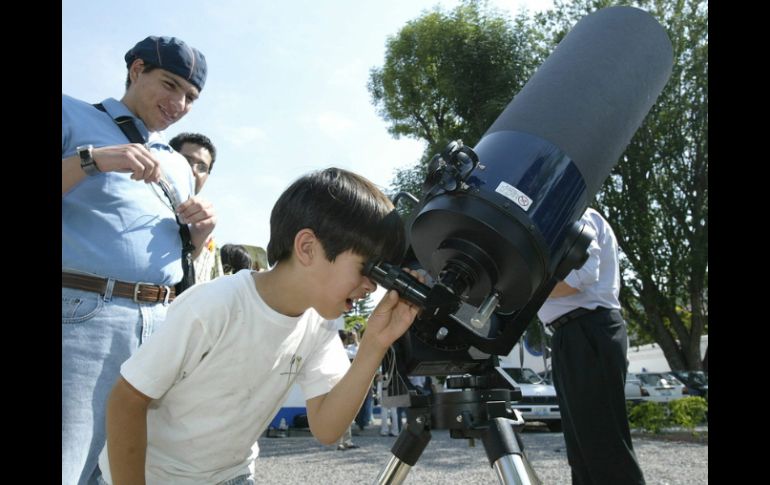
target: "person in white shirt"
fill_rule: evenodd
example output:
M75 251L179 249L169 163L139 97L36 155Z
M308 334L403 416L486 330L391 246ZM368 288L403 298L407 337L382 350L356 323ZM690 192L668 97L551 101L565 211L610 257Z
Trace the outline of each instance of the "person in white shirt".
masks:
M588 208L580 219L596 233L588 249L589 257L582 267L569 273L563 280L558 282L538 312L538 318L553 330L552 347L553 377L561 414L568 459L571 468L573 485L601 484L645 484L644 478L633 450L626 412L624 386L627 369L626 355L628 344L626 325L620 313L619 291L620 283L617 240L610 225L596 210Z

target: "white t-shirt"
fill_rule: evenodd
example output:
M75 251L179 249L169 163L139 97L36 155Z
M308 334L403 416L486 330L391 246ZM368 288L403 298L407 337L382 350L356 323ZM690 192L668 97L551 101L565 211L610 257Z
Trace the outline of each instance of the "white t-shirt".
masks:
M350 364L333 321L326 321L312 308L299 317L288 317L272 310L258 294L250 269L194 286L187 290L169 306L166 322L121 368L121 375L136 389L154 399L147 411L146 484L186 484L217 483L243 474L254 473L254 461L259 451L257 440L279 409L295 381L300 385L306 400L327 393L343 377ZM111 483L106 445L98 459L105 481Z

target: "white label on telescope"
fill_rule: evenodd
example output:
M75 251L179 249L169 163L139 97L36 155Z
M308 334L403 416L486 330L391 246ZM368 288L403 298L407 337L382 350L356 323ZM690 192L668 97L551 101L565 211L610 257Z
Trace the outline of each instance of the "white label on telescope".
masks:
M532 199L522 192L506 182L502 181L495 190L499 193L512 201L526 212L531 207Z

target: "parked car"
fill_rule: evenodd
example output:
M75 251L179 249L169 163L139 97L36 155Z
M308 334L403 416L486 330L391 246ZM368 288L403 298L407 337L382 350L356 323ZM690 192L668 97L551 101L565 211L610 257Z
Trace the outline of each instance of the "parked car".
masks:
M690 396L699 396L708 399L708 375L702 371L671 371L671 373L677 377L686 387Z
M544 422L550 431L561 431L561 418L555 388L544 381L539 375L529 368L503 368L516 383L522 393L522 399L511 404L514 409L518 409L526 421L535 421Z
M659 402L666 402L684 397L689 395L686 386L673 375L669 372L662 372L658 373L650 372L633 374L634 377L640 381L641 389L641 400Z
M645 389L644 389L640 380L632 373L627 373L625 384L625 396L626 400L636 403L642 402L644 397L649 397L649 392Z

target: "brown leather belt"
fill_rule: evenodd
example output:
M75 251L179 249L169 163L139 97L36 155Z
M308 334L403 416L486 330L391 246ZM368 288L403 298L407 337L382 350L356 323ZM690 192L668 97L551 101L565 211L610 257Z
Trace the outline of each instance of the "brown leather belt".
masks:
M115 296L129 298L136 302L170 302L174 300L175 296L175 288L167 286L141 282L133 283L124 282L115 280L111 295ZM104 278L81 274L62 272L62 287L77 289L99 293L103 295L107 291L108 279Z

